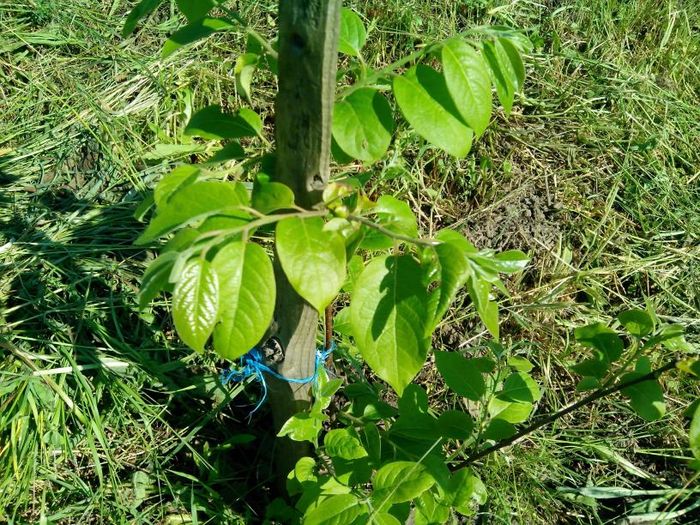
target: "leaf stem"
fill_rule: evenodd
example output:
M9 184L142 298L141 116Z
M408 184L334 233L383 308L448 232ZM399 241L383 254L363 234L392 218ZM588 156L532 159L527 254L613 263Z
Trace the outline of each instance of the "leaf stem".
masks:
M512 444L527 435L542 427L551 423L576 410L597 400L632 386L648 381L657 379L660 375L676 367L678 360L674 359L657 369L629 381L621 382L611 387L599 389L578 401L558 411L545 416L519 431L510 437L497 442L493 445L482 450L474 453L465 460L456 466L450 468L453 472L462 468L470 466L476 461Z
M414 238L412 237L396 233L364 217L353 215L348 215L347 220L357 222L376 230L385 235L391 238L407 242L418 245L434 247L440 244L440 241L429 239Z

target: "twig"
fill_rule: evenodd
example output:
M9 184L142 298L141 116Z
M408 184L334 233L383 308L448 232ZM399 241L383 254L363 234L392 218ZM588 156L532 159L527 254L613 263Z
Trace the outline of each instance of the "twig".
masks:
M396 233L364 217L352 215L350 215L346 218L350 221L355 221L374 229L387 236L396 239L419 245L435 247L440 244L440 241L436 241L431 239L426 239L416 238Z
M512 444L523 437L548 424L553 422L570 413L592 402L629 387L651 380L655 380L662 374L676 367L678 361L674 359L663 366L657 369L629 381L619 383L608 388L597 390L580 400L572 404L561 410L548 415L524 428L512 436L497 442L493 445L470 455L467 459L451 469L455 471L469 466L478 460Z

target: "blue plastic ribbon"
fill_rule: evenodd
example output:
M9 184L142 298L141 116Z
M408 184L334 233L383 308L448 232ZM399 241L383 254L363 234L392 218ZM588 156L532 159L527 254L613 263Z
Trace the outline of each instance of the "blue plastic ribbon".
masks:
M264 354L259 348L255 347L241 357L240 362L240 366L236 369L227 369L221 372L220 380L225 385L231 382L237 383L245 381L252 378L260 383L263 391L263 395L251 412L251 415L259 409L266 400L268 396L268 388L265 373L277 379L288 383L297 384L302 384L317 383L319 371L324 368L324 364L327 358L331 355L335 348L335 344L333 341L328 349L321 348L316 350L315 365L314 373L310 376L303 378L288 378L280 374L265 364L264 359Z

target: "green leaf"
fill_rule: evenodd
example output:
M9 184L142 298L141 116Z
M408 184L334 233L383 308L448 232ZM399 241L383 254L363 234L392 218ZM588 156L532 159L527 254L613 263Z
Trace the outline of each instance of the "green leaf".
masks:
M189 22L195 21L207 15L217 4L212 0L176 0L176 3L179 9L185 16Z
M467 282L467 289L472 300L483 323L495 339L499 340L498 306L495 302L490 300L489 296L491 288L491 283L474 274L471 279Z
M393 89L396 100L405 118L418 133L432 144L459 158L465 157L470 150L473 134L473 130L465 125L449 93L445 79L440 73L425 65L419 65L410 69L402 76L395 77L393 83Z
M350 525L361 516L367 513L367 507L365 503L361 503L355 495L351 494L338 494L324 500L305 515L303 519L303 525Z
M373 481L374 494L373 499L377 502L379 510L386 510L385 504L409 501L419 496L435 484L435 479L430 475L425 466L419 463L404 461L396 461L384 465L376 474Z
M576 391L582 392L583 391L587 391L596 389L600 387L600 381L598 378L591 376L584 376L581 380L576 386Z
M487 491L485 485L469 468L465 468L458 471L451 476L446 493L446 503L454 508L459 513L467 516L473 514L475 506L486 504L487 498Z
M524 88L525 70L520 51L509 38L499 38L497 44L500 47L499 52L499 56L505 65L509 73L516 92L520 91Z
M146 244L170 232L174 229L216 214L229 214L242 219L250 218L247 214L239 210L239 206L246 206L248 202L248 192L243 184L218 181L202 181L191 184L176 191L158 212L144 232L134 243L139 244Z
M505 401L526 402L532 402L539 401L541 394L539 387L532 377L525 372L513 372L505 381L502 389L497 396Z
M146 214L154 207L155 203L153 191L146 193L142 201L138 205L134 212L133 217L136 221L142 222Z
M187 345L198 352L202 352L205 344L214 329L219 307L219 281L209 262L201 258L194 258L186 264L174 289L172 307L174 323L180 337Z
M210 139L231 139L251 136L262 135L262 123L259 116L253 111L247 108L241 108L233 115L223 113L220 105L210 105L193 114L183 134L190 136L197 136Z
M153 160L172 159L187 157L206 152L206 145L202 144L156 144L153 150L143 155L143 159L149 161Z
M609 366L609 361L602 352L596 350L591 358L587 359L584 361L571 367L573 371L583 376L593 377L601 380L607 373Z
M273 266L264 249L258 245L250 242L234 241L221 248L212 261L212 267L218 276L220 287L220 307L214 334L214 348L219 355L226 359L234 359L244 354L260 341L272 321L275 304L276 292Z
M214 164L224 162L231 160L237 160L245 158L246 154L241 145L237 142L233 141L228 143L222 148L215 152L215 154L204 163L207 164Z
M460 290L472 274L471 268L466 258L466 254L462 240L469 242L460 235L448 230L437 233L436 239L443 242L434 248L440 265L440 284L434 293L438 294L432 326L437 326ZM454 233L460 237L457 241L452 237Z
M127 37L133 32L138 22L143 18L154 12L163 1L164 0L141 0L131 11L129 14L122 30L122 37Z
M142 278L140 290L138 295L139 309L144 310L148 305L159 293L167 288L169 284L169 277L175 260L179 254L175 252L166 252L158 257L149 265Z
M528 256L520 250L511 250L495 254L490 260L490 265L493 270L500 273L511 274L522 271L526 267L529 262Z
M300 413L293 416L287 420L276 436L281 437L286 436L295 441L309 441L315 445L323 424L323 419L311 415L307 413Z
M475 134L480 137L490 122L492 104L491 85L488 69L482 57L467 43L457 39L448 41L442 48L441 55L444 74L448 89L465 123L474 130Z
M333 115L333 137L340 148L347 154L356 159L370 163L374 162L382 158L386 152L390 144L394 126L391 107L386 99L377 89L363 88L353 92L343 100L335 104Z
M497 441L506 439L516 434L517 430L513 424L501 419L492 419L482 434L483 439Z
M520 423L527 420L532 410L532 404L527 402L511 402L495 397L490 400L488 407L488 411L492 419L500 419L513 424Z
M496 88L497 94L506 114L509 115L511 111L514 99L515 91L515 86L510 75L512 67L507 56L505 57L508 62L504 62L504 51L502 47L491 41L483 41L483 55L490 69L492 80Z
M634 411L642 418L647 421L653 421L659 419L664 416L666 410L663 392L657 380L648 380L623 389L622 392L630 398L630 404ZM623 383L631 381L645 375L638 372L632 372L622 376L619 382Z
M348 55L358 57L362 48L366 41L367 34L363 23L359 16L353 10L346 8L342 8L341 13L339 39L339 51Z
M529 372L535 367L530 361L525 358L520 357L516 356L511 356L507 358L507 364L512 368L517 371L522 372Z
M362 458L368 455L362 444L357 436L347 428L333 429L327 433L324 439L325 452L331 457L339 458L349 460Z
M194 21L183 27L174 33L165 43L161 52L161 57L166 58L181 47L205 38L216 32L229 31L236 28L236 24L232 21L221 18L204 17Z
M418 236L417 220L413 212L408 204L390 195L382 195L377 201L373 209L376 216L376 222L391 232L414 238ZM391 248L394 244L394 240L383 234L373 229L368 229L361 245L364 248L372 250Z
M177 190L195 182L200 174L200 169L192 165L186 164L175 167L172 171L159 181L154 190L154 198L157 207L162 207L167 201Z
M700 404L698 404L693 416L690 427L689 432L689 445L694 457L698 460L700 460Z
M474 364L472 359L467 359L456 352L447 352L435 351L435 362L438 370L444 379L448 387L461 396L476 401L480 400L486 391L486 386L482 375L478 367Z
M320 217L305 218L291 217L278 222L276 229L276 246L281 266L295 291L320 312L334 300L345 280L346 272L346 256L345 247L342 237L334 232L324 231L324 222Z
M252 198L252 204L254 208L264 214L268 214L273 211L290 208L294 205L294 193L289 187L281 183L275 182L270 182L269 176L263 174L259 174L256 179L254 184Z
M582 345L597 349L602 353L609 363L616 361L621 356L624 349L623 342L616 332L601 323L596 323L577 328L574 335L577 341ZM585 374L589 376L594 374Z
M372 525L401 525L401 522L395 517L388 513L384 512L373 513L370 523Z
M437 423L438 430L442 436L453 439L458 439L463 440L468 438L473 431L474 423L470 415L464 412L455 410L448 410L439 416Z
M618 319L629 333L639 338L643 337L651 333L654 329L654 321L648 313L642 310L637 309L633 309L628 311L623 312L618 315Z
M253 53L245 53L237 58L234 71L237 89L249 103L252 103L250 92L253 75L256 69L260 59L260 55Z
M352 329L358 349L367 363L378 376L389 383L400 395L423 365L427 354L429 342L426 336L427 293L421 282L421 268L411 256L378 257L371 261L357 281L350 304Z

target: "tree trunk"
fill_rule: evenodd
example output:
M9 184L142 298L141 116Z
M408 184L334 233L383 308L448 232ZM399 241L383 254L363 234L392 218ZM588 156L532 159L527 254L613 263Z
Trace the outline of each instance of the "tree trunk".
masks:
M341 0L279 0L279 89L276 102L276 131L277 165L276 180L289 186L294 192L297 204L308 209L317 204L328 179L331 141L332 111L335 93ZM308 377L314 373L318 312L301 298L292 288L281 269L276 264L277 298L275 317L278 327L278 335L286 356L277 371L289 378ZM292 384L274 380L270 385L270 395L275 426L277 430L294 414L309 407L311 399L310 385ZM306 444L292 441L285 437L278 441L276 453L276 467L278 476L283 480L299 458L311 452Z

